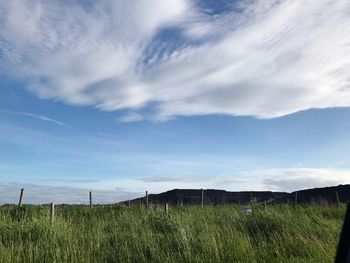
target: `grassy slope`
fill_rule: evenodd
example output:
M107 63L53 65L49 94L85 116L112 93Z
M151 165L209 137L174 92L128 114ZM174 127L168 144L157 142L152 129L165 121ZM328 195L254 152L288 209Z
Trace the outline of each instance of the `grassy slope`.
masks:
M339 209L334 207L296 206L270 206L266 212L260 207L255 207L253 215L242 215L238 206L212 207L194 207L170 208L169 216L165 217L161 208L149 211L137 206L129 208L114 206L96 206L92 210L84 206L63 206L57 207L55 222L51 225L49 218L48 206L26 206L22 207L6 206L0 207L0 262L260 262L332 262L334 257L345 210L345 206Z

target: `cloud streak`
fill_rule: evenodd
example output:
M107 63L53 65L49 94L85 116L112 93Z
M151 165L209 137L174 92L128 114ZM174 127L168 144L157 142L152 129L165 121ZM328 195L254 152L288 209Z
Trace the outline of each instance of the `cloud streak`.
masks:
M0 113L5 114L9 114L21 116L27 117L39 120L46 122L52 123L56 125L61 126L68 127L68 125L62 122L45 116L31 113L27 112L10 111L6 110L0 110Z
M316 2L277 0L238 1L237 7L221 14L213 15L191 1L181 0L149 0L146 5L142 0L127 1L96 1L88 6L81 6L77 2L1 1L0 26L0 72L28 79L28 88L41 98L59 100L72 105L91 105L102 110L110 111L124 109L134 110L151 107L151 119L164 120L177 116L220 114L273 118L312 108L350 107L350 3L346 0L320 0ZM177 39L162 37L161 32L175 30L179 31ZM134 118L125 118L129 122Z

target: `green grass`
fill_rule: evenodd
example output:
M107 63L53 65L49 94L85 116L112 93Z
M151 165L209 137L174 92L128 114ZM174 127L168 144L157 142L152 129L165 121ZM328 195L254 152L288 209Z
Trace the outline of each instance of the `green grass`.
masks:
M241 214L239 206L209 207L170 207L169 216L165 216L161 207L155 208L151 211L138 206L131 207L111 206L96 206L92 209L86 206L57 206L55 221L51 224L49 216L49 206L33 206L27 205L20 207L5 205L0 208L0 262L145 262L288 262L333 262L339 236L345 211L345 206L340 207L293 206L283 205L269 206L267 211L258 206L254 207L252 216Z

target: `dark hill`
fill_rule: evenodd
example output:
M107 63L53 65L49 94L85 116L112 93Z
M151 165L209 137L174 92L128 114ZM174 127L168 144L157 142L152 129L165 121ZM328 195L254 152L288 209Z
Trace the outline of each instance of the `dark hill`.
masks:
M299 204L316 203L337 203L337 194L340 202L350 202L350 185L340 185L338 186L326 187L322 188L318 188L302 190L291 193L289 197L284 197L279 201L286 202L288 198L290 202L295 202L295 198Z
M259 203L265 202L282 203L295 203L296 200L298 204L317 203L336 203L338 194L340 202L348 202L350 199L350 185L339 185L339 186L319 188L309 189L302 190L290 193L284 192L258 191L253 191L231 192L223 190L208 189L204 190L204 203L212 205L233 204L246 204L252 201L252 200ZM172 205L196 205L201 204L201 195L202 193L200 189L176 189L158 194L150 194L148 197L149 203L158 204L168 203ZM121 202L125 204L140 204L145 202L145 197L141 197L132 200Z
M204 192L204 203L213 205L230 204L240 204L249 203L253 199L259 202L264 202L282 198L290 196L289 194L284 192L258 191L254 191L250 192L246 191L242 192L229 192L224 190L206 189ZM196 205L201 204L201 195L202 193L200 189L176 189L158 194L150 194L148 198L150 203L168 203L174 205ZM143 203L145 198L141 197L130 201L132 204L139 203ZM128 203L129 201L123 202Z

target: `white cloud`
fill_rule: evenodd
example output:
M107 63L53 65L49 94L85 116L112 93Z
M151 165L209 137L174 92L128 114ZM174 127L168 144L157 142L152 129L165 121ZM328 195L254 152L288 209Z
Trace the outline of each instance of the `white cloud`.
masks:
M144 120L144 117L141 115L137 113L132 112L128 114L123 116L118 119L119 122L136 122Z
M281 168L279 169L272 169L252 171L248 171L240 173L242 177L246 179L247 185L252 185L255 181L262 186L262 188L266 190L283 191L292 191L306 189L310 188L332 186L342 184L350 184L350 171L344 170L313 168Z
M154 0L145 2L141 0L125 1L97 1L91 6L79 6L76 2L4 1L0 2L0 42L1 54L0 71L29 79L29 89L42 98L55 98L72 105L92 105L102 110L139 109L150 104L157 105L152 118L165 119L178 115L199 115L214 114L247 115L263 118L272 118L311 108L350 107L350 2L346 0L333 1L329 0L309 1L296 0L242 1L243 12L237 13L231 12L214 16L202 14L189 0ZM152 39L160 29L169 26L176 26L184 30L184 35L193 40L202 40L201 45L182 44L180 49L173 50L172 42L152 56L152 68L141 64L147 46L152 45Z

